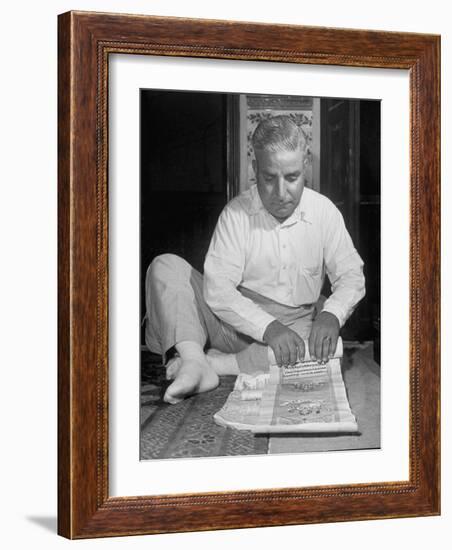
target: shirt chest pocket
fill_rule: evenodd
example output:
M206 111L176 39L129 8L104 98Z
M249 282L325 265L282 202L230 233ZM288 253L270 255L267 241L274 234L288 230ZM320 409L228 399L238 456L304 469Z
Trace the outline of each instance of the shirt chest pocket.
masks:
M300 256L300 270L304 275L313 279L320 278L322 274L323 262L323 258L316 248L310 248L312 249L302 251L304 252Z
M299 236L299 241L304 244L298 249L299 272L307 278L318 279L322 276L323 266L323 253L318 231L311 231L311 227L302 226L303 234Z
M316 302L318 298L322 284L322 263L313 261L313 262L308 264L304 263L299 266L297 280L295 286L295 302L299 304L308 304Z

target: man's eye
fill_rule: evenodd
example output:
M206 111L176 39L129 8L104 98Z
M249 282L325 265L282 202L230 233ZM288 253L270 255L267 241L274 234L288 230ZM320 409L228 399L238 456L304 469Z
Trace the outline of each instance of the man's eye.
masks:
M298 178L298 176L289 176L285 179L287 179L287 181L291 183L296 181Z

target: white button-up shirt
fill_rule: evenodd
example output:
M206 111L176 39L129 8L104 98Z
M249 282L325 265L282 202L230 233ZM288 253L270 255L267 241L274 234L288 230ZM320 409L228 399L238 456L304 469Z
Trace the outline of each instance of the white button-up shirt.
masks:
M265 329L274 318L251 300L245 297L236 289L239 285L282 304L292 307L316 303L319 298L325 274L329 277L332 287L332 295L324 302L323 310L334 314L342 326L365 293L363 262L355 249L340 212L328 198L308 188L304 189L300 202L291 216L281 224L264 208L256 184L227 204L220 216L209 247L204 266L204 296L207 303L216 315L242 333L262 342Z

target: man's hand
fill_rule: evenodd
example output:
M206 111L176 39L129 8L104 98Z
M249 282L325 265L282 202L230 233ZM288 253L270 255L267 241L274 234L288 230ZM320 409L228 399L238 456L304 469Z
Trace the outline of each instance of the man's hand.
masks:
M305 347L303 339L294 331L275 320L268 325L264 333L263 338L264 342L268 344L273 350L277 364L281 367L289 364L294 365L299 360L303 360L305 356Z
M309 340L309 352L312 360L316 360L319 362L326 363L333 355L336 349L340 327L337 317L333 314L324 310L318 314L313 324Z

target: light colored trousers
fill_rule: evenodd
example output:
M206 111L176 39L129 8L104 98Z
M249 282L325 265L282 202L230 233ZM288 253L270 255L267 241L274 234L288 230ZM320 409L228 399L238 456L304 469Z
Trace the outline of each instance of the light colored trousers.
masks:
M193 341L208 349L213 348L222 352L236 354L240 371L248 373L268 370L269 364L267 345L254 341L250 336L239 333L231 326L217 317L208 306L203 297L203 277L183 259L173 254L164 254L155 258L147 270L146 281L146 320L145 339L147 347L153 352L163 355L163 363L167 362L167 352L178 343L184 341ZM309 336L315 311L315 303L297 307L291 307L280 304L240 286L238 290L283 324L295 331L306 340Z

